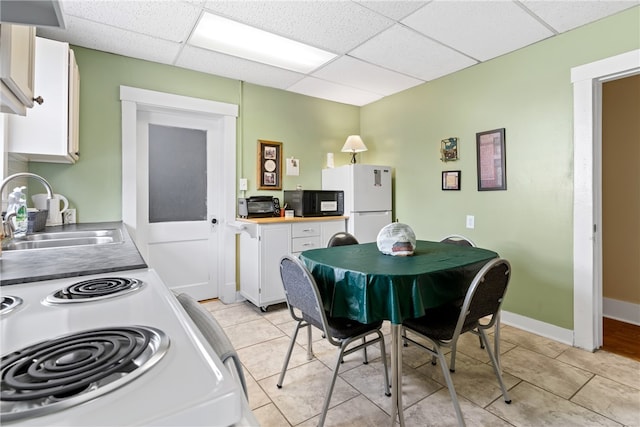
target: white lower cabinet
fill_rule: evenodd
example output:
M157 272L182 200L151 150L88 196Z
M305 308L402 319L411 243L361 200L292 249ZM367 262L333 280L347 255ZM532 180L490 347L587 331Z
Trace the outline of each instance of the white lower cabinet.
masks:
M285 295L280 276L279 263L281 257L287 254L292 254L297 256L300 252L311 249L326 247L329 238L335 233L346 229L346 221L343 216L330 220L325 219L311 220L306 219L299 222L278 222L262 223L258 221L244 220L245 231L240 234L240 248L239 255L240 275L239 279L241 295L254 304L265 311L267 306L285 301Z

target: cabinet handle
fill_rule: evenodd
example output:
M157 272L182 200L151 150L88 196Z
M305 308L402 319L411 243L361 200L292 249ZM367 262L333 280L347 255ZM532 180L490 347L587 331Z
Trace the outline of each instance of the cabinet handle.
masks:
M38 96L38 97L31 99L35 102L40 105L42 105L44 101L44 99L40 96Z

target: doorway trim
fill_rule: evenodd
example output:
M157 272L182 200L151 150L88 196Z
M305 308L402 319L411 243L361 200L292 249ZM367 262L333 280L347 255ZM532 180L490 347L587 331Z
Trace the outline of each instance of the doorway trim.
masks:
M224 165L220 216L218 217L219 229L224 235L220 240L218 263L218 277L214 280L218 287L218 296L225 303L234 302L236 297L236 242L235 231L226 225L235 221L236 169L236 122L238 115L238 105L124 86L120 86L120 96L122 112L122 220L135 242L143 229L138 230L138 216L143 210L136 195L137 168L136 163L138 154L137 145L137 116L139 111L166 112L188 112L205 119L209 117L223 118L223 128L222 155Z
M574 92L574 193L573 233L574 319L574 346L592 351L598 349L602 344L602 179L601 163L602 143L602 83L640 73L640 50L634 50L621 54L572 68L571 76Z

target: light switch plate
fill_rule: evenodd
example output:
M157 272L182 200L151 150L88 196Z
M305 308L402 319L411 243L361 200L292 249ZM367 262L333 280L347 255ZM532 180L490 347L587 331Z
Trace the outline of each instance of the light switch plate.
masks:
M239 190L242 191L246 191L248 188L248 183L246 178L240 178L239 183Z
M466 228L470 229L474 229L475 225L475 217L471 215L467 215L466 218Z

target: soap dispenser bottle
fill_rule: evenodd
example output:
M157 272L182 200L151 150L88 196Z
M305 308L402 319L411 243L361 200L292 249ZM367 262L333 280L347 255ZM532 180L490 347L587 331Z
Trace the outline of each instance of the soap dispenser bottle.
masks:
M7 215L15 213L14 221L15 221L14 237L22 237L27 234L28 222L28 214L27 210L26 197L22 190L27 188L23 186L14 188L13 192L9 195L8 202Z

